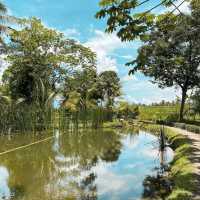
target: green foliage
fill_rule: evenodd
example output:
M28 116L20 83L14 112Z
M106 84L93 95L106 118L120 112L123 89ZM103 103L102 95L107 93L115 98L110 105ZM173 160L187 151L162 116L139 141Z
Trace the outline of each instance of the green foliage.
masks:
M172 123L173 126L179 128L186 130L190 132L191 132L195 133L200 134L200 126L191 124L183 123Z
M145 12L135 13L135 9L140 3L138 0L118 0L120 1L113 0L102 0L100 3L101 9L95 16L100 19L103 18L107 18L107 25L106 32L117 32L118 37L123 41L132 41L139 37L144 42L143 46L139 49L137 59L127 64L134 66L130 73L140 71L153 79L153 83L157 83L161 87L169 87L173 86L180 87L182 91L182 98L179 117L180 121L183 120L184 107L187 96L187 91L198 85L199 81L200 48L197 41L200 41L199 33L199 16L200 4L198 0L194 0L190 1L191 5L191 15L187 15L183 14L179 15L175 15L169 12L156 16L150 12L154 9ZM162 1L159 5L171 6L173 2L169 1ZM145 3L145 1L141 3L141 4Z
M102 94L103 99L106 100L106 107L109 108L113 106L114 104L114 100L115 98L120 96L121 95L120 91L121 87L120 84L120 80L116 72L112 71L104 71L106 72L102 72L99 76L98 84L98 88L99 88Z
M98 97L96 93L95 89L97 82L97 75L95 66L93 66L93 67L80 70L79 69L73 72L73 75L66 77L64 85L62 88L62 91L64 98L62 105L68 109L70 109L70 105L75 108L71 108L73 109L80 110L85 110L85 109L94 107L97 103Z
M197 90L196 90L194 94L191 96L192 104L192 109L193 115L195 115L199 114L200 116L200 89L199 89Z
M65 83L63 88L63 92L64 100L62 104L65 107L70 110L70 105L72 110L76 111L90 109L95 109L99 104L101 105L105 104L107 109L108 109L113 107L115 98L119 96L120 94L120 81L116 73L112 71L107 71L103 72L99 75L97 74L95 66L93 67L74 71L72 76L66 78Z
M18 31L13 30L10 34L10 44L9 42L10 51L8 58L10 65L3 75L4 84L8 84L11 97L16 100L19 98L23 98L27 104L36 103L40 106L43 106L52 92L57 92L65 79L75 67L84 66L84 68L88 68L95 63L95 55L87 48L79 44L72 40L65 39L63 35L54 30L46 28L41 22L41 21L35 18L30 18L32 19L22 21L22 29ZM92 54L92 58L88 56Z
M0 49L1 51L5 51L5 43L4 40L3 36L6 32L7 34L11 28L7 25L10 23L15 22L18 20L14 17L10 16L7 15L7 10L8 12L6 5L5 7L4 3L0 2ZM4 48L2 48L3 46Z
M96 18L100 19L102 18L106 18L107 20L107 26L106 31L109 32L113 32L117 31L117 34L119 38L123 41L128 41L136 39L138 36L141 39L145 38L146 32L148 31L149 27L153 25L154 15L154 14L149 13L145 12L141 13L136 13L135 15L134 9L141 3L137 0L104 0L100 1L101 10L96 14Z
M157 83L161 88L166 87L177 86L181 88L182 92L182 98L180 112L180 120L183 120L183 115L185 102L187 95L187 91L191 89L199 84L199 67L200 61L199 57L200 53L200 49L196 41L200 39L199 37L196 37L197 31L191 31L194 26L192 21L192 17L186 16L182 16L171 18L166 24L166 19L169 15L167 14L158 20L153 31L150 31L149 38L142 47L138 51L138 56L132 64L136 65L131 72L134 72L138 70L142 72L146 75L153 78L153 82Z
M116 110L115 112L117 113L117 117L119 118L123 118L127 120L128 119L135 119L139 114L139 107L137 105L131 104L130 104L127 102L121 101L123 102L119 102L118 106L116 106Z
M89 124L94 127L98 127L107 117L108 113L98 106L98 99L104 100L104 95L109 92L110 102L114 103L114 98L119 92L115 83L119 84L119 79L116 73L111 72L107 72L112 78L113 84L103 76L98 76L96 70L96 55L88 48L72 40L66 39L63 34L51 29L45 27L39 19L32 18L28 20L24 19L20 21L21 29L17 30L12 30L10 33L8 60L10 65L3 75L3 84L1 88L0 99L0 106L5 109L1 114L0 126L2 127L1 131L6 132L9 130L16 131L20 130L22 131L42 129L57 125L62 127L64 123L68 124L72 123L78 125L78 120L84 126ZM57 95L64 98L62 106L57 114L52 103ZM54 117L58 117L59 121L55 120L55 124L51 122ZM101 84L101 90L98 89Z

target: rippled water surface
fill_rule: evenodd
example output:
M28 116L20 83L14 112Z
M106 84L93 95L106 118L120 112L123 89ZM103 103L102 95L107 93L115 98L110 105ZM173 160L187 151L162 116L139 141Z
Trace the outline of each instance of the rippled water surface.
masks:
M142 199L144 189L143 183L146 176L156 174L156 168L160 166L158 146L158 138L151 134L141 131L126 133L119 131L95 131L89 130L70 133L61 133L57 130L52 134L56 135L51 140L31 146L27 148L8 153L0 156L0 199L13 200L93 200L137 200ZM37 136L32 134L0 137L0 152L33 142L49 136L51 133ZM168 149L165 156L167 162L172 159L172 151Z

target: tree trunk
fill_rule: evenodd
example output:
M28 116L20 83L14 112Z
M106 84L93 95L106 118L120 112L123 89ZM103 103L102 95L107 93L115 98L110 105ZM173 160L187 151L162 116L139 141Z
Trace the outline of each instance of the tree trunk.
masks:
M183 117L185 104L187 93L187 89L182 89L182 93L181 104L179 116L179 121L183 121L184 115Z

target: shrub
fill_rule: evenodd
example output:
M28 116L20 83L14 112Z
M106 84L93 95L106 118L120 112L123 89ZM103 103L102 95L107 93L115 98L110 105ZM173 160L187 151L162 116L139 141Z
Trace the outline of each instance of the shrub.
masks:
M190 132L191 132L195 133L200 134L200 126L190 124L180 123L172 123L172 126L186 130Z

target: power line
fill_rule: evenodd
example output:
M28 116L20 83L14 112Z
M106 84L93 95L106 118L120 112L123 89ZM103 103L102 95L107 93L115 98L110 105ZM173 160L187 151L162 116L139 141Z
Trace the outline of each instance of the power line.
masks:
M138 7L150 1L151 0L146 0L142 2L137 5L136 7Z
M177 9L179 12L179 7L185 2L187 1L185 0L183 0L177 7L175 4L175 7L171 12L166 15L169 16L175 12ZM154 29L154 26L151 27L151 28L146 31L150 31ZM169 20L169 18L165 18L166 22L170 21ZM180 10L180 14L179 15L176 16L179 16L181 14L183 14ZM173 4L174 1L170 2Z
M162 2L156 5L150 9L144 12L142 16L137 19L139 20L143 19L146 15L155 9L163 5L167 0L163 0ZM151 0L145 0L147 1L143 1L141 4L141 5L145 3ZM175 2L176 1L178 0L172 0L171 3ZM135 8L139 6L140 6L140 3L139 5L135 7Z
M163 5L167 0L163 0L162 2L156 5L150 9L144 12L144 14L148 14L149 13L153 10ZM173 0L173 2L175 1L177 0Z
M180 10L179 8L182 4L186 2L186 0L183 0L177 7L172 1L172 5L176 8L172 11L172 13L176 10L178 10L180 14L182 14L183 16L183 14Z

